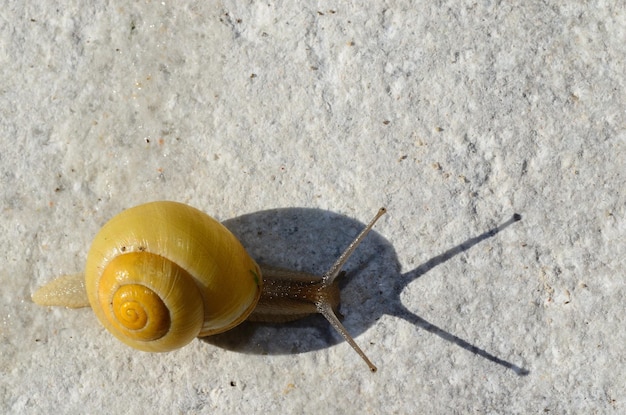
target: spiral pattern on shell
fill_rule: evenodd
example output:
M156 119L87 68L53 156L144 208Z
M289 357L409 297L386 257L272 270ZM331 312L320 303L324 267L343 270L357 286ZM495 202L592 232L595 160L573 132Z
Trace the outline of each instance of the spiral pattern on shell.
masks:
M254 308L261 292L261 275L258 266L248 255L237 239L221 224L197 209L175 202L153 202L126 210L113 218L98 232L88 255L85 274L87 291L90 303L101 323L119 339L135 348L146 351L169 351L183 346L196 337L217 333L227 330L243 321Z

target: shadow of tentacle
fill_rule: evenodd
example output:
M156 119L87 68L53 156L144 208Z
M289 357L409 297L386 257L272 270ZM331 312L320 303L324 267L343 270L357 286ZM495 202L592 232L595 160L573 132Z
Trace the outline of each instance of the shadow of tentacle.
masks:
M505 360L501 359L474 345L448 332L418 316L412 313L404 307L404 310L398 310L398 314L406 314L402 317L407 321L450 342L457 344L460 347L472 353L482 357L492 362L514 371L517 375L524 376L529 375L529 370L525 369Z
M399 297L407 285L437 266L483 241L494 236L512 224L520 220L521 216L516 214L509 220L444 252L405 274L400 274L400 266L393 247L375 231L371 232L344 267L346 274L341 282L343 323L354 338L375 324L383 314L399 317L468 351L522 375L529 374L527 370L497 357L442 329L420 317L404 307ZM288 208L257 212L223 222L240 240L251 255L260 263L322 275L327 270L364 225L352 219L329 212L313 209ZM206 342L237 352L257 354L293 354L322 349L341 342L342 338L336 334L323 317L316 315L286 324L263 324L246 322L225 333L205 338ZM367 350L367 343L361 347Z
M470 352L480 356L492 362L512 370L517 374L521 376L529 375L529 371L526 369L499 358L442 329L405 308L398 297L396 301L391 301L388 303L392 308L385 313L402 318L408 322L415 325L448 341L456 344L460 347ZM492 229L485 232L462 243L431 259L410 272L403 274L398 282L397 287L393 291L399 293L411 282L443 263L455 256L466 251L481 242L494 236L509 226L522 219L520 214L514 214L509 220Z
M520 214L514 214L509 220L501 224L495 228L491 229L476 237L471 238L457 246L452 248L421 265L414 270L408 273L403 275L403 279L407 278L413 280L426 273L435 267L457 255L466 251L477 244L485 240L494 236L512 224L522 219Z

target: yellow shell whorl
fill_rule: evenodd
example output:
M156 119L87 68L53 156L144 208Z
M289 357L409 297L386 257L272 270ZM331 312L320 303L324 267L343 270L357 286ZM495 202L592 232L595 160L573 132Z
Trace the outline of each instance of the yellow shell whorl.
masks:
M153 202L126 210L109 221L98 233L88 254L86 270L86 287L90 303L101 323L123 342L141 350L150 351L168 351L182 346L196 337L222 332L238 324L246 318L254 308L261 292L261 278L258 266L248 255L237 239L222 225L202 212L186 205L174 202Z
M108 303L112 306L113 318L119 323L120 329L127 330L131 333L135 334L140 340L147 341L161 339L171 328L171 316L167 307L156 292L149 288L139 284L128 284L119 287L113 296L112 302Z
M144 351L169 351L183 346L198 336L203 323L203 301L193 278L184 270L164 257L146 252L131 252L114 257L102 273L98 287L98 309L105 318L104 323L105 327L120 340L131 346Z

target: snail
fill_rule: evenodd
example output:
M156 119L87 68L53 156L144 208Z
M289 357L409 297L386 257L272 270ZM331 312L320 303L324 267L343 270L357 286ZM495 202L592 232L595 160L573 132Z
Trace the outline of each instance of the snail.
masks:
M234 235L223 225L200 210L178 202L156 201L124 210L104 225L94 239L88 253L84 274L63 275L40 288L31 296L34 302L42 306L91 307L102 325L121 341L137 349L152 352L170 351L186 345L193 339L227 331L245 320L264 322L288 322L316 313L322 314L374 372L376 367L355 342L337 317L340 295L337 279L345 262L386 210L382 208L323 276L271 267L257 265Z

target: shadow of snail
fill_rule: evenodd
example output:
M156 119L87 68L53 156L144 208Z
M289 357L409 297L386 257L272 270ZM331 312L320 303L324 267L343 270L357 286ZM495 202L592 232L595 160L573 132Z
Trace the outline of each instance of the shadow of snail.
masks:
M204 341L237 352L259 354L291 354L323 349L346 339L373 372L376 367L351 337L362 333L384 314L397 316L491 361L525 375L528 371L496 357L422 319L405 308L400 300L400 294L407 284L453 256L494 235L520 218L517 214L507 222L436 257L412 271L401 275L393 247L375 232L365 237L378 218L385 212L382 208L367 226L344 216L316 209L290 208L262 211L228 220L221 225L198 210L175 202L153 202L125 210L106 224L96 237L89 252L85 273L59 277L33 294L33 300L40 305L91 306L101 323L124 343L144 351L166 351L181 347L197 336ZM195 275L207 272L229 275L226 279L204 281ZM339 289L346 318L341 322L338 317ZM208 246L225 245L224 251L209 253ZM175 275L171 278L153 277L164 272ZM213 261L217 258L218 265L205 265L208 256ZM222 260L233 254L245 260ZM190 296L189 291L197 291L195 285L201 286L199 293ZM214 290L218 283L225 286L224 291ZM188 286L177 294L179 285ZM169 295L154 294L162 290ZM336 331L329 330L328 321ZM183 235L192 241L182 241Z

